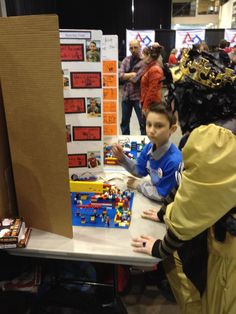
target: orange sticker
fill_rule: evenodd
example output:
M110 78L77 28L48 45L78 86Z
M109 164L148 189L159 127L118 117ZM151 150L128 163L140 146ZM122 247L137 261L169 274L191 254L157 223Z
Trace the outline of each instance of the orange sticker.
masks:
M110 136L117 135L117 126L115 125L104 125L103 129L104 131L104 136Z
M103 104L103 112L116 112L117 104L117 102L115 101L104 101Z
M116 87L117 85L117 81L116 74L112 74L108 75L103 75L103 86L106 87Z
M115 88L103 88L103 99L106 100L116 100L117 98L117 89Z
M117 69L116 62L115 60L113 61L103 61L103 73L116 73Z
M103 116L103 123L106 124L116 124L117 122L117 118L115 114L113 113L104 113Z

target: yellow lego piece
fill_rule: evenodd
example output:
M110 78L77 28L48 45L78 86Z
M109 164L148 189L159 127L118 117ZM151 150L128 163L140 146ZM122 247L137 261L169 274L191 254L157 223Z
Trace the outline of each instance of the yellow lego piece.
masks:
M103 193L103 182L98 182L80 181L74 181L70 180L70 192L79 192L96 193Z
M80 196L81 200L87 200L87 195L82 195Z

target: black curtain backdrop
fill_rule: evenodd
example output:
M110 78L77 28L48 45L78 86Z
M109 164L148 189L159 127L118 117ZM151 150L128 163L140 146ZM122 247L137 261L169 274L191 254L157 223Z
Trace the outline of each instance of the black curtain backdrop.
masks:
M175 30L167 30L164 29L160 30L156 30L155 33L155 41L157 42L164 47L164 50L162 54L163 60L164 62L168 62L168 58L171 50L175 47Z
M224 39L224 29L208 29L210 30L206 30L205 36L205 40L208 45L211 49L218 47L219 45L220 40Z
M7 16L42 14L48 14L53 13L59 16L59 28L92 29L99 29L103 31L103 34L117 34L119 39L119 53L123 56L125 49L126 29L137 29L135 30L155 29L155 40L165 47L164 58L168 56L171 49L175 47L175 30L170 30L171 24L171 0L134 0L135 5L134 18L133 24L131 10L132 0L109 0L95 1L63 0L6 0ZM220 40L224 38L224 29L210 29L206 31L206 41L210 48L218 46Z
M6 0L7 16L18 15L56 13L59 17L59 22L60 28L94 29L101 29L104 34L117 34L119 39L119 43L121 46L122 41L125 40L126 29L147 29L170 28L171 18L171 0L134 0L135 6L134 19L134 23L132 23L132 11L131 13L132 0L109 0L95 1L63 0Z
M171 27L171 5L172 1L170 0L134 0L135 4L135 11L134 15L135 25L134 25L136 29L170 29Z

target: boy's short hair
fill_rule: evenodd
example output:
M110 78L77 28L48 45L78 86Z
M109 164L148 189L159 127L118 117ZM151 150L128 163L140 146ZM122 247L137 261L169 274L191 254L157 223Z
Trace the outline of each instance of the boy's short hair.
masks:
M159 102L161 103L154 102L152 103L151 103L146 116L148 116L148 113L151 112L157 113L165 115L168 120L170 124L170 127L175 124L177 123L177 121L176 117L172 111L169 108L165 102Z

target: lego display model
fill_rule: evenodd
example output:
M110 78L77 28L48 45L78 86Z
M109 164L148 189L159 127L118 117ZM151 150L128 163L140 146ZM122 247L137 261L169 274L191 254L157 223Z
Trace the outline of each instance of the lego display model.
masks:
M71 192L72 214L72 222L73 226L109 227L112 228L128 228L130 224L131 218L131 211L134 193L127 190L123 192L115 186L107 184L103 184L103 193L83 192Z
M123 148L124 153L131 159L132 159L136 160L142 150L145 145L145 138L139 143L136 141L131 141L130 143L128 138L125 140L120 140L118 141L119 143ZM104 164L111 165L117 165L118 163L117 158L116 158L112 156L112 152L111 150L112 146L107 144L104 144Z

